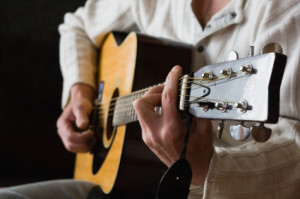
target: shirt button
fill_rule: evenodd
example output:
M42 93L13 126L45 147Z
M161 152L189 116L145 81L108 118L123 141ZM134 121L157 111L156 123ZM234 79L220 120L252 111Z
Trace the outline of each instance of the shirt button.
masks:
M203 52L204 51L204 47L200 45L199 47L198 45L197 51L199 52Z
M236 16L236 12L232 12L231 15L232 18L235 18Z

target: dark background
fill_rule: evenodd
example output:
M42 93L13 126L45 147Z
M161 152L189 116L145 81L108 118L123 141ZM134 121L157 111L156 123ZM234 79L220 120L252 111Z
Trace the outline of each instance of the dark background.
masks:
M59 54L58 50L59 42L58 25L63 22L63 17L66 12L74 12L76 8L84 4L85 0L33 0L29 1L23 0L0 0L0 97L0 186L7 186L43 180L62 178L72 178L74 166L74 155L66 151L56 132L56 121L61 112L61 101L62 79L59 67Z

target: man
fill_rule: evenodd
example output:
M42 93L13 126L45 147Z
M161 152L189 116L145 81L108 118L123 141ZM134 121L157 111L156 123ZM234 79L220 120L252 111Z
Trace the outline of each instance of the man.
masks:
M265 198L270 198L275 195L281 198L290 196L282 189L293 181L294 188L299 186L299 173L294 170L300 166L296 158L299 149L295 138L299 136L299 114L292 110L294 106L298 110L299 104L296 100L300 93L294 90L300 87L297 83L298 54L299 50L297 35L299 26L297 10L299 1L289 1L284 3L279 1L244 1L240 0L224 1L198 1L175 1L177 2L161 1L123 3L108 5L104 2L90 1L83 10L77 12L79 16L86 16L90 21L85 20L83 24L88 36L97 47L101 44L103 33L115 29L123 31L137 30L151 35L168 38L194 44L199 51L194 53L197 59L194 64L194 72L197 67L222 61L228 50L236 50L242 57L246 57L250 45L255 46L255 54L259 54L260 50L267 44L273 42L280 43L288 57L287 69L283 80L281 95L281 117L278 124L270 126L273 130L273 136L268 142L261 144L251 142L236 148L224 148L215 146L213 156L210 139L211 131L210 123L205 120L194 120L194 125L188 149L188 159L192 165L193 175L192 184L205 186L204 195L208 198L220 196L225 197L247 197L252 198L258 195ZM147 93L143 98L135 102L135 107L138 114L143 131L143 138L146 143L168 167L178 158L181 145L177 143L184 135L185 129L174 109L176 97L174 85L181 73L179 68L175 67L169 74L164 89L161 87L155 88ZM58 122L58 128L61 136L67 148L74 152L89 151L89 143L94 142L91 133L85 132L80 134L72 133L77 137L82 136L86 142L67 140L69 134L61 129L66 123L66 113L72 110L77 117L75 121L80 128L84 129L88 122L89 111L84 112L80 115L75 107L83 100L73 97L79 87L93 84L87 81L82 81L87 85L77 84L71 88L71 95L69 105ZM101 5L112 12L117 6L119 10L118 15L111 15L109 19L101 20ZM163 115L158 119L153 116L153 107L161 103L163 107ZM65 23L60 29L63 37L67 35L71 28L71 23ZM72 66L65 63L68 59L62 59L63 69ZM295 149L292 156L286 154L290 147ZM82 65L84 71L93 63L89 62ZM295 189L289 188L288 194L294 193ZM284 165L290 165L288 174ZM70 47L62 51L63 57ZM71 87L67 81L65 87ZM63 43L68 40L62 38ZM70 16L66 16L67 22ZM205 144L202 140L208 140ZM91 52L87 51L89 57ZM92 109L90 104L88 110Z
M61 62L64 79L63 105L65 108L57 123L59 134L66 148L73 152L88 152L95 142L93 135L87 128L89 115L91 111L95 85L96 49L100 46L105 34L111 30L128 31L137 31L155 36L163 37L192 44L195 46L193 70L195 71L202 66L223 61L228 50L236 50L242 57L246 57L250 45L255 47L255 54L259 54L264 45L271 42L279 43L288 57L288 61L281 88L280 117L278 124L268 126L274 131L270 140L262 145L251 141L236 147L225 147L212 144L212 126L210 121L202 119L194 119L191 131L191 135L187 150L187 158L191 165L193 171L193 175L190 198L212 198L294 198L299 195L300 179L300 145L299 141L300 129L299 122L300 118L299 89L299 53L300 48L298 36L300 31L299 14L300 2L293 0L282 1L278 0L233 0L229 1L219 0L202 0L184 1L178 0L134 1L105 1L89 0L86 5L75 13L66 15L64 24L60 26L61 40ZM174 84L181 75L181 69L176 65L168 75L165 86L153 88L140 99L134 102L134 106L138 114L143 133L143 139L153 152L168 166L178 159L182 145L177 143L184 137L186 125L180 120L175 108L176 101ZM159 118L153 116L153 107L162 104L163 113ZM87 194L96 185L90 184L85 189Z

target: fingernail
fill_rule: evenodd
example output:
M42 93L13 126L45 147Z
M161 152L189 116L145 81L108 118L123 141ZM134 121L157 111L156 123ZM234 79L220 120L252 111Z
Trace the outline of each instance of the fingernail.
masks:
M179 68L181 67L177 65L173 67L172 70L175 70L173 71L178 70L181 69Z

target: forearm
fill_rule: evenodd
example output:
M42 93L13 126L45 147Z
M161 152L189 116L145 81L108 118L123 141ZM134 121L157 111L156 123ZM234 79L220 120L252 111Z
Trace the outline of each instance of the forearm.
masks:
M80 82L95 88L96 59L97 51L95 46L91 42L88 37L84 32L80 30L80 26L84 26L78 22L77 26L78 30L74 32L70 31L71 25L64 24L60 28L61 37L60 40L60 62L63 79L63 92L62 105L63 107L68 103L69 99L69 93L73 85Z
M89 0L84 7L80 8L74 13L67 13L64 19L64 23L59 26L59 32L61 36L60 41L60 61L61 69L64 81L63 86L63 91L62 106L64 107L68 102L71 87L77 83L83 83L95 88L98 51L107 32L114 30L120 30L120 31L129 29L133 25L133 21L130 10L131 8L131 1L119 1L123 3L119 3L115 4L110 1L104 0Z

